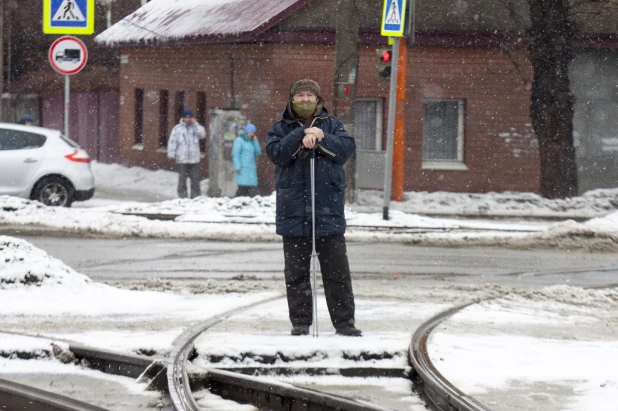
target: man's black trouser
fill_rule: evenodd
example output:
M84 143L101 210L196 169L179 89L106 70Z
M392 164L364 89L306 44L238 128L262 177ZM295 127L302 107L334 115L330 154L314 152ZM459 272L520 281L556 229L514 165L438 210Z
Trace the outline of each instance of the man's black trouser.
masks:
M188 197L187 188L187 177L190 181L190 198L194 198L201 195L200 183L199 168L199 164L178 164L179 181L178 182L178 190L177 190L179 198L184 198Z
M346 248L345 238L342 234L332 236L316 237L316 248L320 265L327 305L332 322L336 329L346 325L354 325L355 306ZM293 325L312 325L312 292L310 280L310 267L312 246L311 237L283 237L283 243L285 263L285 276L290 320Z

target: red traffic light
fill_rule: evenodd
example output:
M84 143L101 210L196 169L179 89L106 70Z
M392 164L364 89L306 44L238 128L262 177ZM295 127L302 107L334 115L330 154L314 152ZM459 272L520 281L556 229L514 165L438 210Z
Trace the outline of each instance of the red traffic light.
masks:
M385 63L389 63L391 62L392 54L391 50L384 50L381 55L380 58L381 62Z

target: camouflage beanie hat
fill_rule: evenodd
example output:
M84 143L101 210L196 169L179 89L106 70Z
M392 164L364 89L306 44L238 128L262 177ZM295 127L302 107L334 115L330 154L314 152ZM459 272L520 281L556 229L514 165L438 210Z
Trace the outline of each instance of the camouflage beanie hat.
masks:
M321 95L320 94L320 89L319 85L315 81L308 79L303 79L298 81L291 87L290 92L290 97L292 97L298 93L303 91L307 91L311 92L317 96Z

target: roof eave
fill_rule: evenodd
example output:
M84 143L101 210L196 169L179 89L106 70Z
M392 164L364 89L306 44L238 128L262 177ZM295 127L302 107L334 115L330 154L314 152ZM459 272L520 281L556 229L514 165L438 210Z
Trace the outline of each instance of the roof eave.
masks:
M94 41L103 46L113 48L135 48L156 45L185 45L233 43L246 42L255 42L259 36L311 2L311 0L299 0L292 5L288 7L267 21L250 31L234 34L216 34L200 36L186 36L181 38L169 39L153 39L149 41L144 40L134 41L102 42Z

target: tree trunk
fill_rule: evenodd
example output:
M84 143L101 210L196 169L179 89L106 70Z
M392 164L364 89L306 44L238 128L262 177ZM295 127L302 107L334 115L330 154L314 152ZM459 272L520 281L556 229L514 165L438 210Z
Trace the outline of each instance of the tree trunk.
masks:
M573 141L573 129L574 97L570 89L569 64L573 59L572 43L574 30L569 19L569 0L529 0L531 21L529 53L534 73L531 95L531 105L530 112L533 126L538 137L541 166L541 195L547 198L563 198L578 195L578 182Z

